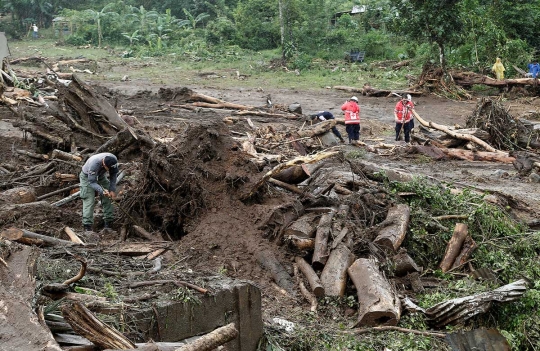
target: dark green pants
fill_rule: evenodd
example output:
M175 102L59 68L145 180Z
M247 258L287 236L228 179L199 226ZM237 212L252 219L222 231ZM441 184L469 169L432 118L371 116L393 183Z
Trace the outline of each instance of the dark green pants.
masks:
M80 176L80 197L83 201L82 220L83 225L92 225L94 221L94 210L96 201L95 196L95 190L91 187L86 174L81 171ZM111 223L114 219L114 215L112 202L110 198L102 196L101 201L103 209L103 218L105 222ZM102 186L104 189L108 190L110 185L109 181L105 175L98 178L98 184Z

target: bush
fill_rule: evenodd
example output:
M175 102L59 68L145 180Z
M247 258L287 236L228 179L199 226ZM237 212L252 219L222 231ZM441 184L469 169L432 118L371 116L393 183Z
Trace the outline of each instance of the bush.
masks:
M216 45L221 44L229 44L236 36L236 27L234 23L227 18L221 17L214 21L210 22L206 28L205 35L206 39L208 43Z

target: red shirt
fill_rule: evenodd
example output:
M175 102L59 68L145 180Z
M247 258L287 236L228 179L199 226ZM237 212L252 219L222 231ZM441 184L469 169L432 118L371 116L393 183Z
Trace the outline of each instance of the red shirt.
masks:
M396 104L395 108L395 112L397 117L397 121L395 122L401 123L405 123L409 122L412 118L412 111L414 108L414 104L410 101L405 101L401 100Z
M345 112L345 124L360 124L360 109L358 105L355 101L348 101L341 106L341 110Z

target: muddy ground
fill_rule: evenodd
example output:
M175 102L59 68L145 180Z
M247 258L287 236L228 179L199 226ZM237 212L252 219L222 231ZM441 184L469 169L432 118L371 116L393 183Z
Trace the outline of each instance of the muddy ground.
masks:
M169 86L153 85L146 81L136 79L126 82L109 82L91 83L95 88L106 96L118 110L129 110L130 115L136 118L135 124L157 139L177 138L170 143L188 163L178 163L186 168L177 170L198 187L192 190L189 211L182 213L186 218L173 229L171 222L163 227L170 198L151 198L152 213L145 220L166 231L175 240L174 249L165 254L164 266L173 265L180 272L195 271L199 277L221 275L253 281L262 291L265 318L280 317L296 321L301 311L309 308L308 304L299 297L286 296L276 287L268 273L261 268L255 257L256 252L269 248L283 263L290 263L293 256L291 252L268 237L262 227L272 209L295 200L295 195L277 188L271 188L260 201L243 202L238 199L269 167L259 169L238 156L238 148L231 137L250 130L243 120L227 126L222 122L224 117L230 116L230 111L208 110L194 111L173 107L175 100L158 93L161 89L182 87L187 85ZM415 174L429 176L440 180L509 194L524 201L533 208L540 208L540 189L538 184L519 178L513 166L486 162L450 161L433 161L417 156L384 156L366 152L363 157L382 166L402 169ZM304 115L327 109L340 117L340 106L351 94L328 89L305 91L286 89L251 89L243 88L225 89L212 87L212 80L186 86L195 91L230 102L255 106L264 106L269 95L274 104L287 105L300 102ZM362 128L361 139L368 143L376 143L371 139L381 139L386 143L393 143L393 110L397 98L360 97ZM415 98L418 113L425 119L448 125L463 125L476 106L476 101L453 101L431 95ZM35 150L32 138L25 139L23 133L10 125L11 112L2 106L0 125L0 154L4 163L31 163L32 161L12 151L16 149ZM37 223L27 220L34 228L53 233L67 225L82 233L82 226L79 221L82 203L78 201L62 208L62 216ZM504 102L514 115L523 116L540 112L540 99L524 98ZM272 125L277 130L301 127L306 121L251 117L257 127ZM125 152L118 158L128 170L139 155L135 152ZM141 185L127 177L123 187L125 196ZM357 147L343 144L333 148L347 152L358 151ZM103 241L116 239L115 234L109 233L95 239ZM41 194L52 189L49 184L37 189ZM535 214L522 214L524 220L533 219ZM205 151L213 155L207 163L204 159ZM207 135L218 133L218 143ZM337 128L345 135L344 125ZM45 279L53 279L51 275L44 274Z

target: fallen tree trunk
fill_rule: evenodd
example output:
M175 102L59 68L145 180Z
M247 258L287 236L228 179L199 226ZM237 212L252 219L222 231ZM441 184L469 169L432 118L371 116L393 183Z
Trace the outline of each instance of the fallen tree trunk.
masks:
M135 345L123 335L115 329L102 322L93 315L85 306L80 303L74 303L65 305L61 308L64 318L76 332L91 341L96 345L102 348L124 349L135 348Z
M466 238L468 234L468 228L467 224L461 223L456 223L453 235L447 245L445 253L443 258L440 264L440 267L443 273L448 271L453 265L457 257L461 250L462 245Z
M500 152L482 140L478 138L473 135L467 134L461 134L451 130L446 126L442 125L432 122L428 122L419 116L417 112L413 110L412 112L420 124L424 126L424 127L436 129L442 131L451 136L455 138L470 141L482 147L487 151L494 152Z
M304 259L300 257L295 257L295 261L297 265L300 270L304 275L308 281L312 292L316 297L320 297L325 295L325 290L319 278L313 269Z
M233 322L227 325L219 328L199 338L193 342L177 349L174 351L211 351L224 344L238 337L239 333Z
M51 159L59 159L67 161L74 161L78 162L82 161L82 157L78 155L76 155L69 153L56 149L54 149L51 155Z
M259 263L266 269L267 269L273 278L277 285L286 290L289 294L294 295L294 284L291 277L282 265L277 259L271 251L267 250L263 250L256 253L256 257Z
M21 246L11 252L10 256L5 259L9 267L0 267L0 300L2 304L0 311L0 338L1 342L0 349L5 350L46 351L61 351L60 347L54 339L50 331L40 323L38 317L32 309L31 302L34 298L35 292L35 283L33 272L39 252L33 248Z
M323 134L327 132L337 124L337 121L334 119L330 119L332 120L327 120L323 121L305 129L294 132L294 134L295 138L299 138L312 137Z
M35 233L27 230L15 228L9 228L0 232L0 236L9 240L15 241L19 241L19 239L23 238L38 239L45 243L49 245L56 246L54 245L71 246L76 244L73 242L55 238L48 236Z
M457 72L455 71L451 73L453 79L455 83L459 85L468 87L474 85L484 85L494 87L518 86L533 85L538 85L538 79L532 78L525 78L507 79L499 80L486 76L471 72Z
M409 222L410 214L410 209L408 205L403 204L399 204L396 206L391 208L388 212L387 217L383 223L384 227L379 232L378 236L375 238L374 243L387 249L394 252L398 249L405 238Z
M401 315L401 302L390 284L380 272L377 263L372 259L365 259L361 258L356 260L348 269L348 273L357 290L359 306L358 315L358 320L354 327L363 326L369 326L388 325L393 326L397 325Z
M402 248L392 259L395 267L394 270L394 274L400 277L405 276L410 273L421 272L422 270L407 253L405 249Z
M290 184L298 184L309 178L311 174L310 173L308 167L305 165L297 165L299 166L294 166L286 169L275 175L271 178Z
M438 148L447 156L453 158L470 161L483 161L492 162L505 163L509 164L514 162L515 158L511 156L507 153L499 151L495 152L475 151L461 149L443 148Z
M0 203L4 202L8 204L23 204L28 203L35 202L37 198L36 197L35 189L32 187L17 187L1 192L0 195Z
M350 267L354 260L354 256L349 249L343 244L339 244L330 254L329 258L321 274L321 282L324 288L325 294L327 296L344 296L347 280L347 269Z
M312 264L315 269L322 269L326 263L328 259L329 254L328 247L328 242L331 230L332 223L332 219L334 215L334 211L326 213L321 216L317 230L315 238L315 246L312 260Z

